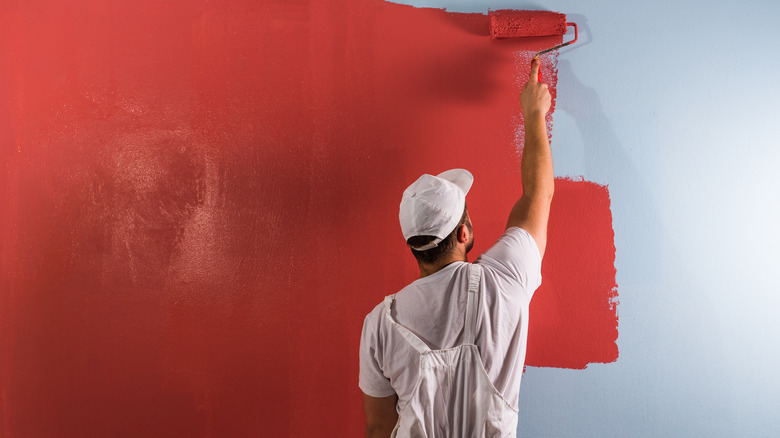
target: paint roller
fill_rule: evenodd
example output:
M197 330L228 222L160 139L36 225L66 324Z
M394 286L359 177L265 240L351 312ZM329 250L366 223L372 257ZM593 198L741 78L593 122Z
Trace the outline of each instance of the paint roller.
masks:
M569 45L577 41L578 33L576 23L567 22L564 14L548 11L536 11L510 10L501 10L489 11L489 27L491 38L495 39L516 38L541 37L565 35L569 26L574 26L574 39L536 53L533 59L538 58L542 55ZM537 80L541 81L541 69Z

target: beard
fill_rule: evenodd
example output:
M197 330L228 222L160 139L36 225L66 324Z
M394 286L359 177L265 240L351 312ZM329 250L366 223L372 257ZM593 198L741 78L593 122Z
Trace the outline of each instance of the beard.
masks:
M469 230L470 234L470 239L468 243L467 241L466 248L466 253L468 254L469 250L470 252L473 247L474 243L474 235L472 225L469 218L467 218L465 222L465 224Z
M472 233L472 236L469 242L467 243L466 248L466 253L470 252L473 247L474 243L474 238Z

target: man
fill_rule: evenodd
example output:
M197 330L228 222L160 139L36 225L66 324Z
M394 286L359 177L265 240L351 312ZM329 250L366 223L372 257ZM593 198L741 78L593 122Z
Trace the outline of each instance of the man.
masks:
M552 158L546 131L545 116L552 102L547 85L537 81L540 61L536 59L532 64L530 78L521 92L520 101L525 123L525 144L521 166L523 193L510 212L506 230L494 245L471 264L466 258L474 239L465 199L474 179L468 171L454 168L437 176L423 175L403 193L399 215L402 231L419 265L421 277L377 306L365 319L360 348L360 386L364 394L364 405L367 423L366 435L370 437L512 437L516 434L518 397L526 350L529 302L533 293L541 283L541 261L545 250L547 225L554 184Z

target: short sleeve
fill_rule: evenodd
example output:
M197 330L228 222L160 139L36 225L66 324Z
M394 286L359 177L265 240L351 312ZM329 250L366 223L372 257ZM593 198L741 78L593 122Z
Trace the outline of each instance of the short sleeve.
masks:
M505 275L519 282L527 292L529 299L533 293L541 284L541 256L537 245L533 238L526 230L516 227L509 227L495 244L478 258L476 262L484 265L488 265Z
M364 322L361 338L359 355L360 361L359 382L359 386L364 393L373 397L387 397L395 394L389 379L385 376L379 364L382 357L382 350L379 344L379 330L381 322L379 315L379 307L367 315Z

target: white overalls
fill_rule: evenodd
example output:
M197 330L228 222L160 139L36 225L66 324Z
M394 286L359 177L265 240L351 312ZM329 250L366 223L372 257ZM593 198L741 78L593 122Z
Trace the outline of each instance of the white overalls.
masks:
M420 354L419 367L419 377L411 397L402 408L392 437L464 438L469 437L516 437L518 411L504 399L489 379L482 362L478 348L474 343L479 302L482 266L469 264L469 284L462 345L442 350L433 350L407 328L397 323L391 311L395 295L385 297L385 308L388 320L398 331Z

